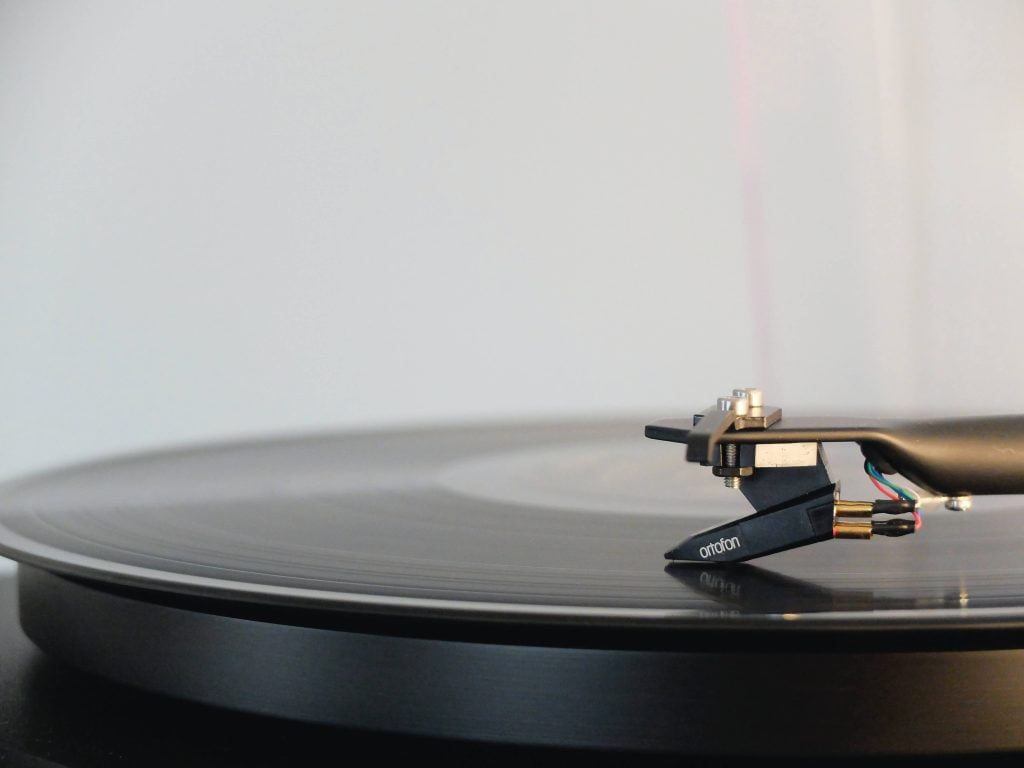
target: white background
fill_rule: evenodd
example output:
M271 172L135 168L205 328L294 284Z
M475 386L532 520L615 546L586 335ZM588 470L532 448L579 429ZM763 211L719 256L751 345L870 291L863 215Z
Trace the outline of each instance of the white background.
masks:
M1017 411L1024 409L1024 359L1019 348L1024 259L1024 5L1019 2L479 2L8 2L0 10L0 477L99 454L196 439L352 426L627 412L655 417L693 412L733 386L760 385L784 409L822 412Z

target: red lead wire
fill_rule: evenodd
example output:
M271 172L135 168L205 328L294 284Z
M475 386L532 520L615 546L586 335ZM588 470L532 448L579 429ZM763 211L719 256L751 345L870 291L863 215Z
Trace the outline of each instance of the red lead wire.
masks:
M893 500L899 500L899 496L894 493L888 488L881 483L869 474L869 478L876 487L880 491L889 498Z
M878 481L873 477L869 475L869 478L876 488L892 500L899 500L900 497L895 494L888 488ZM913 514L915 521L915 530L920 530L922 523L921 516L916 504L913 510Z

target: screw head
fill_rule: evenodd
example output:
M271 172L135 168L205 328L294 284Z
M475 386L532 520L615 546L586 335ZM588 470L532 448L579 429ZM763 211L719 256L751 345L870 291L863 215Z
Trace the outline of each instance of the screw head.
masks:
M747 391L740 389L734 389L732 398L733 402L733 409L739 416L746 415L749 411L750 405Z
M746 397L739 397L734 396L730 397L722 397L718 398L717 404L719 411L731 411L740 416L746 415L749 411L749 405Z
M733 390L733 395L737 397L741 396L746 398L749 406L752 408L763 407L763 392L758 388L746 387L748 388L736 389Z
M960 512L970 510L972 503L972 498L969 496L961 496L948 499L945 503L945 508L952 511Z

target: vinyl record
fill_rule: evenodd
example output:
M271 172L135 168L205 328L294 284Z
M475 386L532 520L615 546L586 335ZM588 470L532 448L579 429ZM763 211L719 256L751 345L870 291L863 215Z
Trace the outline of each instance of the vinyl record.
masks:
M58 573L126 585L236 599L408 615L457 616L480 614L594 624L687 626L720 620L750 623L795 622L1001 622L1024 619L1024 507L1017 498L980 498L969 513L930 510L918 536L889 540L827 542L754 561L766 578L748 591L742 569L701 577L699 568L667 570L663 552L687 534L749 512L742 497L699 468L685 463L677 446L645 440L637 423L567 424L314 436L164 451L69 468L8 484L0 493L0 552ZM832 459L834 474L851 484L862 481L856 453ZM780 578L806 582L806 590L772 589Z

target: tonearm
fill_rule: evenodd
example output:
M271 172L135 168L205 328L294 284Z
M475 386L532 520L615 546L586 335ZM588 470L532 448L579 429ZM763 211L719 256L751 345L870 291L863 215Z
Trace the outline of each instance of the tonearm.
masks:
M729 487L738 488L755 510L753 514L694 534L665 554L670 560L738 562L829 539L869 539L874 535L901 536L915 533L921 525L919 496L885 477L898 473L950 509L967 510L974 495L1024 494L1024 414L923 420L848 418L783 418L781 408L765 405L760 389L736 389L690 419L668 419L647 425L646 437L686 444L686 460L706 466ZM870 478L887 499L870 501L841 500L838 484L830 474L823 443L854 442L860 446Z

